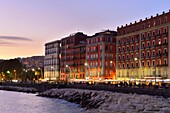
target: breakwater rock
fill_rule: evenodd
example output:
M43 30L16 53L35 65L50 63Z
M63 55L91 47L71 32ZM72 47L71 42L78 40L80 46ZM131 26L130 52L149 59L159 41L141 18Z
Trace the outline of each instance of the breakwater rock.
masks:
M80 104L80 106L85 108L87 109L86 112L89 113L134 113L170 113L170 98L166 98L154 96L144 95L131 94L115 93L107 91L98 91L90 90L72 89L53 89L49 90L39 94L38 96L42 96L47 97L62 99L79 104Z
M22 87L14 86L0 86L0 90L12 91L23 92L30 93L34 93L38 92L37 89L33 88Z

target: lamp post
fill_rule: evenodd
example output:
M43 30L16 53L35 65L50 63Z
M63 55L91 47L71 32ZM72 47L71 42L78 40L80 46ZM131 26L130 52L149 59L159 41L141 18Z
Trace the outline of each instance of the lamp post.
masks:
M140 70L142 66L141 63L140 59L136 58L134 60L139 62L139 68ZM144 70L143 73L144 74ZM144 76L145 75L143 75L143 76ZM141 78L142 78L142 77L141 76Z
M35 71L34 67L33 69L32 67L32 73L36 72ZM33 75L34 77L34 74Z
M16 70L13 70L15 75L15 81L16 79Z
M86 79L87 81L89 79L90 73L90 68L88 64L89 63L84 63L84 65L88 67L88 73Z
M110 60L110 64L114 64L114 67L116 71L116 67L115 62L111 61Z
M43 76L43 73L41 68L38 68L39 71L40 69L40 77L42 80Z
M53 71L54 67L52 66L51 66L51 70L49 78L49 81L51 81L51 75L53 75Z
M69 79L71 75L71 70L70 66L66 65L66 68L69 68L70 72Z

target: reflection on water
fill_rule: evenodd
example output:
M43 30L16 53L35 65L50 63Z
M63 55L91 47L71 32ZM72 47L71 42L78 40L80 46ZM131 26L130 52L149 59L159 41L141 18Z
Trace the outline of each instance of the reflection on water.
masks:
M17 92L1 91L0 89L0 113L83 113L86 111L78 106L78 105L64 101L65 100L51 99L53 98L38 97L34 94L21 93Z

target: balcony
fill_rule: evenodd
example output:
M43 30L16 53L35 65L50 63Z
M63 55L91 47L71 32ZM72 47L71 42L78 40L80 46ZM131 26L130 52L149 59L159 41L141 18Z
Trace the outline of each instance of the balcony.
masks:
M160 38L161 38L161 34L157 34L157 37Z
M164 37L168 36L168 32L166 32L162 34Z
M141 50L144 50L145 48L146 47L141 47Z
M151 38L151 39L155 39L156 36L154 34Z
M96 50L91 50L91 52L98 52L97 48Z
M150 56L146 56L146 59L150 59Z
M147 40L151 39L150 38L150 35L149 37L144 38Z
M136 40L135 38L135 42L139 42L139 41L138 37Z
M159 53L155 55L157 56L155 57L161 57L162 56L161 53Z
M162 43L162 46L167 46L168 45L167 41L166 43Z
M167 67L169 65L167 64L158 64L157 67Z
M162 53L163 58L164 57L168 57L168 52L164 53Z
M144 41L146 39L143 37L141 37L141 41Z

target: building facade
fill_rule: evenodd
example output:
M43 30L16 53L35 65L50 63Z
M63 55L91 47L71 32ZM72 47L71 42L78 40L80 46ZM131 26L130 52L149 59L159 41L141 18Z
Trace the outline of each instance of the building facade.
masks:
M170 39L169 40L170 34L170 11L166 13L164 11L161 15L157 14L156 16L151 16L150 18L146 18L145 20L140 19L140 21L138 22L130 23L130 25L127 25L119 27L117 29L118 34L117 39L117 67L116 74L118 79L136 79L159 78L170 78L170 62L169 57L170 57L169 53L170 53L169 45Z
M117 33L115 31L111 31L107 30L107 31L97 33L89 38L87 39L86 52L86 60L85 64L86 68L86 78L91 79L97 80L106 79L115 79L116 75L115 76L116 70L116 39L115 37Z
M45 52L44 67L44 79L51 81L59 80L60 76L60 41L56 40L58 41L55 41L49 42L45 44Z
M80 42L86 41L87 35L84 34L80 32L77 33L61 39L61 54L60 69L60 80L64 80L65 81L71 79L75 79L84 78L84 74L83 69L79 68L82 67L83 59L85 59L86 58L82 55L85 54L84 48L84 43L82 43Z

